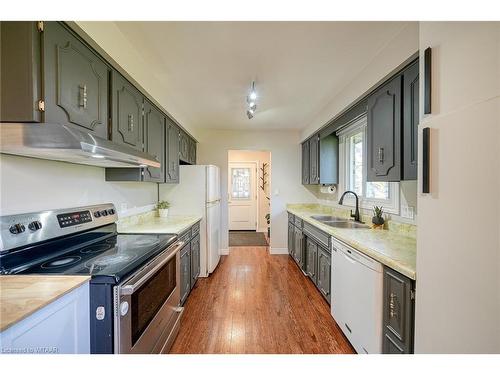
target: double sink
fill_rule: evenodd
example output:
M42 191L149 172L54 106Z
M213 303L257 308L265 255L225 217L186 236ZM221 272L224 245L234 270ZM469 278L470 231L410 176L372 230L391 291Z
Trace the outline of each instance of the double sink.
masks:
M368 225L343 218L327 215L314 215L310 217L326 225L337 228L356 229L367 229L371 227Z

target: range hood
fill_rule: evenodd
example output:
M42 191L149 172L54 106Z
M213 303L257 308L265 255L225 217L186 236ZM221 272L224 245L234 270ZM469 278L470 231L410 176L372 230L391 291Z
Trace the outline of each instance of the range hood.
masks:
M48 123L0 123L0 153L16 155L81 164L104 167L124 167L128 168L147 167L161 167L161 163L151 155L122 145L117 144L89 133L78 130L64 125Z

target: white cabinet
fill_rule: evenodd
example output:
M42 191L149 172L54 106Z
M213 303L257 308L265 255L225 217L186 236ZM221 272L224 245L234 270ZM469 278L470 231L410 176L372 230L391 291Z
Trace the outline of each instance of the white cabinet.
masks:
M373 259L334 239L332 243L332 291L331 314L358 353L382 353L382 304L383 282L383 268L381 264Z
M0 333L0 353L37 353L41 354L72 353L81 353L86 354L90 353L90 341L89 286L88 282L66 294Z

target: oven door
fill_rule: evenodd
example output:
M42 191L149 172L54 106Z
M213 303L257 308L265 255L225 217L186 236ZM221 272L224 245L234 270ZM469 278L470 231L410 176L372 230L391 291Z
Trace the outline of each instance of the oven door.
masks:
M166 352L173 341L178 330L183 308L179 307L180 295L180 257L179 250L185 244L181 241L171 246L155 258L137 273L114 288L114 304L115 326L114 341L115 353L155 353Z

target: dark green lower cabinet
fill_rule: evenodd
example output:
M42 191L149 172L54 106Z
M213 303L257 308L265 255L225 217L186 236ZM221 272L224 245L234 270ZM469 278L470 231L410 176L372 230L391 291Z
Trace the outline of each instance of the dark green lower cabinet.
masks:
M304 242L304 237L302 231L302 229L295 227L294 240L294 258L299 267L303 270L304 270L304 248L303 244Z
M198 233L191 241L191 289L193 288L200 274L200 236Z
M306 266L305 264L306 273L311 279L317 285L317 267L318 249L318 245L313 241L309 238L306 238L306 245L305 254Z
M191 264L190 260L191 254L190 248L191 250L190 242L181 249L180 258L180 304L183 305L187 298L190 292L191 288L191 274L190 272Z
M295 259L294 250L294 244L295 228L292 221L291 223L289 220L288 227L288 251L290 256Z
M413 353L414 329L414 282L405 276L389 268L384 268L383 321L383 329L384 333L383 344L383 353L404 354Z
M320 291L330 304L331 301L331 255L329 251L322 247L318 245L317 278L317 286Z

